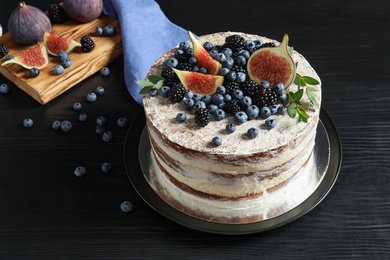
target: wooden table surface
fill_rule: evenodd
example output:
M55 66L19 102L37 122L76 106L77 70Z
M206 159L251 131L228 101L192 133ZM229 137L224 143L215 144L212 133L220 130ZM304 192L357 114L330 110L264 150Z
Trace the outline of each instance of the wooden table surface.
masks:
M321 77L323 84L323 106L333 120L341 137L343 157L338 179L329 194L318 206L302 217L281 227L260 233L241 235L217 235L189 229L162 216L142 200L129 181L124 162L124 147L127 129L116 126L116 120L121 117L132 119L143 109L128 95L123 76L123 58L119 58L109 65L111 76L104 79L98 72L46 105L42 106L2 76L0 82L10 84L10 93L0 95L0 259L155 259L390 259L390 52L390 3L384 0L338 1L280 1L197 1L159 0L159 4L170 20L199 35L221 31L240 31L279 39L287 32L290 37L290 44L308 59ZM97 116L106 116L108 123L106 128L114 132L114 141L105 144L95 132ZM11 0L1 4L0 22L6 32L8 17L19 1ZM74 123L70 133L56 132L49 128L53 120L67 120ZM94 103L86 102L86 94L103 85L107 92ZM81 102L89 120L84 123L78 122L78 113L71 108L74 102ZM130 199L134 206L133 212L126 214L120 210L120 202ZM88 169L86 178L78 178L72 173L77 166L84 166ZM112 173L104 174L100 168L105 160L112 164ZM45 11L51 1L29 1ZM22 120L31 117L35 125L30 129L23 128ZM137 146L132 153L137 156Z

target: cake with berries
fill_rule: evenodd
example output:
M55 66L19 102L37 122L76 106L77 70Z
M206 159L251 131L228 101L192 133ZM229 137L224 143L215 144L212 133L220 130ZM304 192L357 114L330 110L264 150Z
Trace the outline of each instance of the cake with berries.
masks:
M197 40L212 58L220 64L216 75L208 75L213 68L202 62L198 52L190 41L181 43L161 56L150 69L147 79L151 79L154 87L147 86L143 100L147 129L151 146L150 175L149 183L160 197L173 207L189 215L209 221L221 223L248 223L265 220L277 216L294 207L302 201L291 202L286 196L294 196L300 194L307 188L316 185L312 171L307 169L315 167L313 151L320 111L321 99L321 83L317 74L306 59L296 51L286 47L294 66L290 68L281 65L277 73L285 74L282 78L288 80L289 73L294 75L289 83L274 81L272 77L255 81L256 70L251 71L250 64L256 55L264 55L255 61L261 65L263 57L278 59L278 52L273 57L272 50L283 44L261 36L232 32L223 32L198 37ZM209 89L210 82L205 79L213 79L214 88ZM207 89L195 87L201 82ZM270 53L259 53L262 48ZM197 80L194 87L190 80ZM299 77L300 82L292 79ZM157 82L156 78L165 81Z

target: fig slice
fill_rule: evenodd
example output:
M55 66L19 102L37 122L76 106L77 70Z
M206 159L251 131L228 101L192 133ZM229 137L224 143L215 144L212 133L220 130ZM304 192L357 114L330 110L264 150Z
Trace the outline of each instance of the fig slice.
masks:
M207 69L208 74L216 75L219 71L222 65L216 60L210 56L210 55L200 42L198 41L191 31L188 32L188 33L192 43L194 52L194 55L197 59L198 63L198 67L203 67Z
M183 71L176 69L172 68L180 80L184 87L196 94L204 95L209 94L215 94L217 87L223 84L224 78L223 76L207 74L197 72L187 71Z
M43 38L43 42L44 42L49 53L50 54L54 56L58 56L59 51L64 51L68 53L74 49L76 47L81 47L81 44L72 39L70 39L56 35L51 33L45 32Z
M1 64L2 66L13 63L18 64L22 66L27 69L36 68L41 69L45 67L48 63L48 55L47 50L43 42L38 42L38 43L32 46L27 49L23 50L12 59L8 60Z
M259 84L263 81L268 81L272 85L277 82L283 83L286 88L292 83L295 77L296 71L295 64L288 50L288 36L289 35L285 34L282 41L280 45L276 47L267 47L261 48L253 53L250 57L247 64L247 70L250 78Z

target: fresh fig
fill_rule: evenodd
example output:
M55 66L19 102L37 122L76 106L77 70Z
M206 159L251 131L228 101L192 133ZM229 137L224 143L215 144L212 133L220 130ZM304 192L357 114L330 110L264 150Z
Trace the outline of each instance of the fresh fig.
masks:
M50 54L54 56L57 56L60 51L64 51L68 53L76 47L81 47L81 44L72 39L70 39L56 35L57 34L51 34L46 32L44 33L43 42L44 42L49 53Z
M288 36L289 35L285 34L282 41L280 45L276 47L267 47L261 48L253 53L250 57L247 64L247 70L250 78L258 83L264 81L268 81L272 85L277 82L282 82L286 88L293 82L296 72L295 64L288 50Z
M85 23L89 22L99 17L102 12L103 8L103 1L101 0L87 0L89 1L81 0L64 0L63 2L63 6L64 10L68 16L78 21Z
M35 7L25 4L25 2L20 2L17 8L13 12L9 18L8 23L8 30L13 39L18 43L27 45L36 43L43 40L42 39L44 32L51 32L52 25L47 15L39 9Z
M216 75L219 71L222 65L216 60L210 56L210 55L204 47L199 42L193 34L189 31L188 33L192 43L194 52L194 55L197 59L198 63L198 67L203 67L207 69L208 74Z
M189 71L183 71L172 68L180 80L184 87L190 90L194 93L202 95L211 94L215 94L217 87L223 84L224 78L223 76L207 74Z
M1 64L2 66L13 63L18 64L22 66L27 69L31 69L35 67L35 68L40 69L44 68L48 63L48 55L47 50L43 42L40 42L32 46L27 49L23 50L12 59L8 60Z

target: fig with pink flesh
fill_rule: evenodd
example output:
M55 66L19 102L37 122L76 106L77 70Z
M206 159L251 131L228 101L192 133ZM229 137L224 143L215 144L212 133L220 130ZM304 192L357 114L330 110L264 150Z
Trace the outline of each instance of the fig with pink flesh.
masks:
M12 59L8 60L1 64L3 66L9 64L18 64L22 66L27 69L35 68L40 69L44 68L48 63L48 55L47 50L43 42L40 42L32 46L27 49L23 50Z
M203 67L207 69L208 74L216 75L219 71L222 65L216 60L210 56L210 55L207 51L203 46L190 31L188 33L190 38L192 42L193 47L194 55L197 59L198 64L196 65L199 67Z
M43 39L49 53L50 54L54 56L57 56L60 51L64 51L68 53L76 47L81 47L80 43L75 41L72 39L70 39L56 35L57 34L52 34L45 32Z
M95 19L99 17L101 15L103 8L103 1L101 0L64 0L63 2L63 6L64 10L68 16L78 21L85 23L90 22Z
M292 83L295 77L296 71L295 64L288 50L288 36L289 35L285 34L282 41L280 45L276 47L265 47L258 50L253 53L250 57L247 64L247 70L250 78L255 81L259 84L263 81L268 81L272 85L277 82L283 83L286 88Z
M52 25L47 15L39 9L33 6L28 5L24 2L20 2L17 8L13 12L9 18L8 23L8 30L13 39L18 43L27 45L36 43L43 40L42 39L44 32L51 32Z

